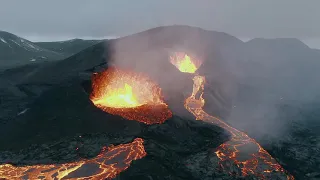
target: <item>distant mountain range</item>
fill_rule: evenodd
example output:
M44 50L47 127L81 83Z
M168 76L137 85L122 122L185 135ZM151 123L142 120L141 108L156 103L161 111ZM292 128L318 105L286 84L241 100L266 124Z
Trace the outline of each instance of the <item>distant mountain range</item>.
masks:
M32 42L30 41L5 31L0 31L0 69L8 68L28 64L33 64L35 63L52 61L64 59L76 53L97 43L101 40L90 40L74 39L65 41L53 42Z
M69 56L81 51L82 50L87 48L102 41L103 40L90 40L76 39L72 39L70 40L65 41L49 42L35 42L35 44L39 46L47 49L52 51L68 55Z

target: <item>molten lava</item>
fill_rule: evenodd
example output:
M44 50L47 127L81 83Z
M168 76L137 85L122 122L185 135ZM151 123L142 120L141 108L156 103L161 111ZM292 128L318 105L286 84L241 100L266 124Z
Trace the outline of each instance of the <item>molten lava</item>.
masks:
M167 105L165 104L161 95L161 90L158 85L142 74L111 68L109 68L105 71L94 75L92 79L92 86L93 90L90 98L94 105L111 114L118 115L130 120L136 120L147 124L162 123L172 116L172 112L169 110Z
M143 158L146 154L143 144L143 139L137 137L133 142L126 144L122 144L117 146L113 146L106 148L96 157L92 159L83 160L76 162L61 164L24 166L18 167L8 164L0 165L0 179L6 179L10 180L21 179L94 179L98 180L103 179L110 179L114 178L121 172L127 169L130 165L132 161ZM80 172L94 172L90 175L84 176L79 177Z
M175 66L182 72L189 73L195 73L198 68L200 67L201 63L202 62L193 59L192 60L190 56L186 54L181 52L178 52L171 56L170 57L170 62Z
M132 87L126 83L125 83L123 88L119 88L111 89L110 90L105 98L99 99L93 102L96 104L100 104L104 106L110 107L121 108L127 108L134 107L142 105L141 103L140 105L132 91Z
M184 105L186 109L190 112L195 116L197 120L202 120L206 122L214 124L230 132L232 136L231 140L225 143L220 145L215 151L216 154L220 161L219 163L221 168L227 171L231 174L235 174L245 176L250 175L254 175L262 179L271 179L272 173L281 173L285 176L290 180L294 180L293 176L288 174L267 151L262 148L256 141L244 133L230 126L221 120L206 113L203 109L205 102L203 96L205 77L197 75L193 79L194 82L192 94L187 98ZM182 72L194 73L196 70L193 65L185 69L185 66L180 63L174 63L171 57L171 62ZM230 162L233 162L237 167L241 169L241 175L237 172L233 172L234 169L230 166ZM193 61L188 58L184 58L191 62ZM196 95L200 95L198 99Z

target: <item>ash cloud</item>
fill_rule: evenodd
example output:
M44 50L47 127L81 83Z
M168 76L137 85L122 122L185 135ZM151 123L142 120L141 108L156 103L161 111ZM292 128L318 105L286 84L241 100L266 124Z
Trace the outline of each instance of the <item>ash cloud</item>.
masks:
M205 75L210 83L219 84L214 90L219 97L208 100L208 102L213 101L219 111L224 111L224 115L229 112L227 109L231 107L230 96L234 94L233 81L227 70L227 65L223 60L218 49L220 49L218 41L224 43L220 38L234 39L223 33L209 31L194 27L177 25L175 26L166 26L160 27L129 36L118 39L113 43L110 51L112 52L111 63L116 66L124 68L128 68L135 71L146 73L160 85L171 106L178 115L187 116L194 119L194 117L187 113L183 106L185 98L191 94L193 85L193 78L196 74L183 73L178 70L175 66L170 63L170 54L177 52L184 52L203 62L197 72L202 75ZM210 92L209 87L207 92ZM237 42L241 41L236 39Z
M288 37L293 37L305 40L319 38L310 44L315 47L320 48L320 39L319 11L320 1L281 0L283 1L274 0L263 1L247 0L238 1L226 0L204 0L200 1L186 0L177 0L173 1L169 0L154 1L144 0L135 1L123 0L110 1L98 0L94 2L85 2L79 3L77 0L46 2L39 0L32 0L34 1L22 2L6 1L1 4L2 9L0 13L0 19L1 29L25 37L35 35L40 37L45 36L58 37L92 37L121 36L160 26L176 24L186 24L211 30L215 30L228 33L240 37L250 38L261 37L269 38Z
M288 133L294 123L314 124L319 123L309 118L310 116L304 113L307 111L311 112L315 111L316 105L319 101L320 93L320 84L317 79L320 75L317 69L320 67L320 55L319 51L310 48L297 39L289 38L280 38L276 39L255 39L242 44L239 48L240 52L229 51L227 60L233 65L232 72L237 76L238 88L236 97L233 101L233 105L232 112L227 121L231 124L247 132L254 137L259 139L269 137L275 140L281 139ZM314 105L314 109L309 109Z
M144 72L150 75L162 85L164 89L172 89L177 88L181 91L181 87L186 87L186 81L191 81L192 86L192 80L190 74L181 73L177 68L170 63L169 58L173 52L182 50L193 54L191 45L200 49L204 49L198 37L198 29L185 26L172 26L170 27L160 27L130 36L118 39L112 47L113 50L112 63L120 67L129 68L139 72Z

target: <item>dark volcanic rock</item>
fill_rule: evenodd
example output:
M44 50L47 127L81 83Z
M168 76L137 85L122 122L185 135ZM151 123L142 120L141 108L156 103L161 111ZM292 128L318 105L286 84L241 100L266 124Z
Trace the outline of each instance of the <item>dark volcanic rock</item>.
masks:
M120 179L192 179L190 172L188 172L186 167L187 165L184 161L185 158L192 154L211 148L217 147L221 141L224 141L228 139L228 135L224 133L221 129L207 124L200 121L193 121L182 119L178 117L174 117L163 124L151 126L145 129L141 136L146 140L145 147L147 153L146 157L136 162L134 162L130 168L119 176ZM219 139L214 138L219 136Z
M102 111L94 106L89 99L89 95L85 92L81 85L81 81L74 79L72 81L59 85L44 93L32 104L30 106L28 111L9 123L3 133L7 135L1 137L1 143L7 145L0 148L18 147L18 149L32 143L39 143L46 142L66 136L74 135L78 133L103 132L116 133L122 131L132 135L140 132L140 126L138 122L134 121L128 121L118 116L113 116Z
M181 118L174 116L163 124L147 126L142 126L142 130L134 136L141 137L145 140L144 144L147 156L132 163L129 169L120 174L117 178L122 179L149 179L192 179L186 168L185 158L195 153L203 151L209 148L214 148L229 139L229 135L224 132L221 128L204 123L200 121L195 121ZM46 143L36 144L31 145L14 153L6 151L1 153L0 158L0 163L9 163L17 165L43 164L60 163L76 161L80 158L91 158L97 156L103 146L112 144L116 145L130 142L135 138L124 131L121 131L116 134L108 133L100 133L80 134L76 136L67 136L59 140ZM119 124L124 122L117 122Z

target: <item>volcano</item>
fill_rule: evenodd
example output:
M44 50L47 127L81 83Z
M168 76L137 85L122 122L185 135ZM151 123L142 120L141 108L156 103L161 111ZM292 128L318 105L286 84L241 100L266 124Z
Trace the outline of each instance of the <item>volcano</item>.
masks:
M318 175L310 172L318 172L316 164L318 148L314 147L317 141L308 138L310 145L306 145L296 151L296 138L284 148L275 144L279 149L274 149L268 141L262 141L250 133L253 126L247 123L245 129L230 125L228 118L233 110L233 95L237 90L234 85L233 73L240 73L227 66L232 61L250 69L262 57L266 57L260 61L267 62L270 56L258 52L264 52L264 48L254 42L249 47L243 42L227 34L185 26L169 26L156 28L122 38L105 41L88 48L64 60L35 67L22 67L4 72L2 79L10 79L0 89L1 100L0 155L1 169L12 174L8 179L14 179L12 172L26 177L24 172L33 171L35 166L41 170L40 177L54 167L61 172L82 166L65 176L70 178L93 177L107 170L98 166L117 166L114 172L116 179L164 179L168 180L203 179L254 179L265 177L275 179L286 179L291 176L284 169L288 170L298 179L307 179ZM266 46L271 47L272 57L281 63L281 57L294 57L286 53L277 54L281 49L271 43ZM247 116L257 107L253 105L250 111L245 111L245 115L235 117L240 122L245 121ZM245 89L246 99L255 95ZM141 98L140 90L150 95ZM303 154L312 149L313 155ZM113 78L119 80L110 84ZM112 154L122 152L113 158ZM51 175L57 178L58 172ZM250 59L254 63L245 63ZM172 116L168 117L170 109ZM288 67L292 63L285 63ZM118 72L112 67L117 67Z

